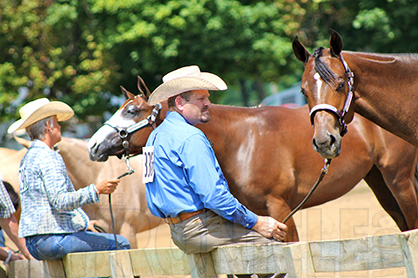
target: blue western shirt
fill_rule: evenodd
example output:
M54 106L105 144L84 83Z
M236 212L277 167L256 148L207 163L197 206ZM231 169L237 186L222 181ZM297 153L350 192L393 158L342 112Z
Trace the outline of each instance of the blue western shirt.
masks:
M19 184L21 199L22 210L19 225L19 237L25 237L34 235L72 233L85 230L88 226L89 218L85 212L81 209L81 206L98 202L99 200L93 184L76 191L66 171L65 163L59 153L51 149L43 142L35 139L22 160L19 171Z
M183 116L176 112L168 112L165 120L150 134L146 146L154 146L154 167L155 173L153 182L146 183L147 202L152 214L162 218L175 217L180 213L196 211L205 208L213 211L231 222L238 223L248 228L252 228L257 221L258 216L246 208L230 193L227 182L222 172L209 141L202 131L187 122Z

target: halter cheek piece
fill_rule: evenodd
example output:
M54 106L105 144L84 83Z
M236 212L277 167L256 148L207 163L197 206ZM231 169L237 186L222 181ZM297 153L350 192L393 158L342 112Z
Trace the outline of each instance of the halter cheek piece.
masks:
M109 126L115 130L118 134L122 141L122 145L124 148L124 156L128 156L129 154L129 143L128 136L137 131L149 125L151 125L152 126L155 122L160 110L161 110L161 104L157 103L154 107L151 114L145 119L130 126L125 128L121 128L116 126L114 126L107 121L103 124Z
M348 88L348 92L346 100L344 106L342 110L340 110L333 106L328 104L319 104L314 106L310 111L310 116L311 124L314 125L314 118L316 113L320 111L327 111L337 116L339 122L342 127L340 134L343 137L347 132L347 125L344 119L350 108L351 103L354 95L354 86L353 88L354 80L354 75L340 53L340 58L343 64L345 71L347 79Z

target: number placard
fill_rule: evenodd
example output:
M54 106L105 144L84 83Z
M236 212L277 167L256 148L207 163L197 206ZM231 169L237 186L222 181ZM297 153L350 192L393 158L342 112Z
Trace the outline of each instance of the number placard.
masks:
M143 183L146 183L153 182L154 178L154 146L149 146L147 147L143 147Z

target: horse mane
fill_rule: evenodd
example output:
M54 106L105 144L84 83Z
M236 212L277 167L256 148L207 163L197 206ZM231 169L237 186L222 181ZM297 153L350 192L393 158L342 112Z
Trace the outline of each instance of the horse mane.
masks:
M314 58L315 64L314 62L315 69L322 79L329 85L331 85L336 78L335 74L322 62L320 58L322 54L324 47L320 47L316 49L312 55Z

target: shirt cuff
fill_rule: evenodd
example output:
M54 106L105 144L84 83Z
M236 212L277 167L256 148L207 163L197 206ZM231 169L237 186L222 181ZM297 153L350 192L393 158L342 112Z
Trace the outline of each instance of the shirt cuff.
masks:
M95 203L99 202L99 193L95 185L96 184L94 184L89 185L93 188L92 191L93 191L92 193L92 197Z
M247 222L245 226L247 228L252 229L258 220L258 215L254 213L251 211L250 210L247 216Z

